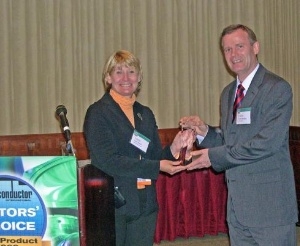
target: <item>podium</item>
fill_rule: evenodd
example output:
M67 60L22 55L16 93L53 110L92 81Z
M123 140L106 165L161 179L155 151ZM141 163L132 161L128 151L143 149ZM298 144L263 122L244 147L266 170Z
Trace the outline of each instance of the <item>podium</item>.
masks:
M115 246L115 225L114 216L115 218L114 209L114 187L113 178L90 164L89 160L85 161L78 161L79 169L78 167L79 188L80 221L81 229L81 246Z
M113 179L86 161L80 167L74 156L1 156L0 161L0 206L3 212L0 223L0 234L2 242L6 245L28 243L33 246L59 246L63 245L82 246L115 246Z

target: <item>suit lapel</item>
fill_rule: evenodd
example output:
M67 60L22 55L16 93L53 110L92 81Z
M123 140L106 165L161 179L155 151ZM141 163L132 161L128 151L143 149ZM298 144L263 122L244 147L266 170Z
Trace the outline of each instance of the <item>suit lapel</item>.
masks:
M246 108L251 106L256 96L259 91L259 88L263 81L264 76L266 71L264 67L260 64L260 65L257 71L252 80L245 97L242 102L241 107Z
M229 89L228 98L228 102L227 119L226 121L227 127L232 125L233 111L233 106L235 98L236 84L236 79L232 84L231 88Z
M143 120L143 111L141 106L137 103L136 102L133 106L133 110L135 123L135 127L139 132L142 126Z

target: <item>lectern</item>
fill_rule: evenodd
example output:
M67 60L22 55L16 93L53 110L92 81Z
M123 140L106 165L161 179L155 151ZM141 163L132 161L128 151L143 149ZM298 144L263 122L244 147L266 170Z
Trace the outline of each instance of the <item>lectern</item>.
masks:
M91 165L89 161L76 161L75 156L0 156L0 206L2 210L0 226L1 245L12 245L29 243L34 246L60 246L64 245L81 246L115 246L114 201L114 191L113 178Z
M115 233L114 210L114 191L113 178L90 164L89 160L85 161L78 161L79 166L78 171L79 206L80 216L81 239L80 242L81 246L115 246Z

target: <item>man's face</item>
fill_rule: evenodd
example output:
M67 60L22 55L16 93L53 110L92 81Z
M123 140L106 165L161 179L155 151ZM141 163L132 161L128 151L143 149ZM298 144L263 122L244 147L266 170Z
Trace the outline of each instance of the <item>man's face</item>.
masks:
M256 55L259 53L259 43L257 42L251 45L247 32L243 31L241 28L229 34L226 34L222 39L222 45L225 58L228 66L234 73L238 75L239 80L242 81L252 72L258 63Z

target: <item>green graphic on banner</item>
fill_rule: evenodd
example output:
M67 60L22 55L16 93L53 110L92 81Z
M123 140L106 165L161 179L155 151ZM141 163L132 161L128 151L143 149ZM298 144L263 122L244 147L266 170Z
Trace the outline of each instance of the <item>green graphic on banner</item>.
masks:
M78 200L77 189L77 168L75 156L61 156L57 157L0 157L0 173L4 180L8 176L19 180L14 182L24 183L33 190L36 190L36 197L39 197L40 203L35 205L36 218L35 225L39 225L36 235L37 234L45 240L51 241L51 246L79 246ZM29 199L24 190L22 199L13 201L20 204L13 205L26 209L25 204L29 204L27 214L32 213L33 200L33 196ZM19 223L20 230L18 235L27 236L33 236L32 231L21 231L23 224ZM14 231L8 230L0 230L0 236L15 236ZM0 194L5 193L2 178L1 182ZM3 208L4 200L0 198L1 209ZM5 180L6 190L9 183ZM42 215L43 208L44 206L45 216ZM2 225L9 228L7 223ZM13 210L8 211L13 215ZM14 190L18 187L15 184ZM27 216L28 221L31 218Z

